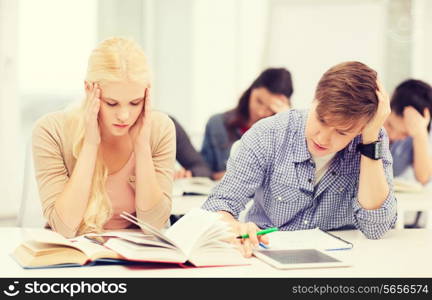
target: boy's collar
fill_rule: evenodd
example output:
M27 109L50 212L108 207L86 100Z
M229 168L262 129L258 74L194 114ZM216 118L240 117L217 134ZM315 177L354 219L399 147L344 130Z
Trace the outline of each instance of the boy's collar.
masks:
M312 159L312 157L309 151L308 150L305 133L306 127L306 122L308 117L309 111L310 110L305 110L301 115L299 128L297 132L297 137L295 142L295 146L292 153L293 161L299 163L308 160Z

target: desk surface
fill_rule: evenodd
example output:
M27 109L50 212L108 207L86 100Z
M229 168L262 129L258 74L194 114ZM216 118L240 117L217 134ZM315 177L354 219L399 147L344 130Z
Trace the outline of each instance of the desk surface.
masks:
M107 266L28 270L23 269L10 257L10 253L21 241L21 233L19 228L0 228L1 249L0 254L0 277L432 277L432 230L422 229L405 229L389 231L382 240L367 240L358 230L334 232L339 236L353 243L355 248L349 250L332 252L333 255L350 263L351 267L341 268L290 270L278 270L266 264L255 258L250 259L250 265L241 266L199 268L185 268L166 266L162 267L156 264L130 267L122 266Z
M202 206L202 204L206 201L207 197L207 196L202 195L204 196L174 196L172 199L172 205L171 214L177 215L181 215L185 214L194 208L198 208Z

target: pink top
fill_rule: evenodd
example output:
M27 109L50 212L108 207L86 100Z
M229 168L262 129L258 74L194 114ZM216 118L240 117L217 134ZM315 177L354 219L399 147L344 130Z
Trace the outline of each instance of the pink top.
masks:
M135 215L136 210L135 201L135 192L130 183L131 181L135 181L134 176L135 160L134 153L132 153L127 163L118 171L108 176L106 184L107 193L111 201L113 212L113 217L106 222L103 229L121 229L129 227L131 223L119 216L121 212L125 211Z

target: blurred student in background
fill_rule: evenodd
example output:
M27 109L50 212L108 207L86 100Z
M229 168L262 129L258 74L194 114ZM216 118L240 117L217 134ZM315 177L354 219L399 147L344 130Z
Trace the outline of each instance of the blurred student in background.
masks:
M44 214L50 227L66 237L71 237L90 232L99 232L105 229L119 229L132 227L134 225L119 216L122 211L126 211L137 216L141 220L161 229L166 224L171 212L171 198L175 159L175 128L170 118L163 113L151 110L150 91L151 82L147 60L141 48L133 41L121 38L111 38L102 42L90 55L85 82L85 91L86 97L78 108L51 113L41 118L34 127L32 139L35 172Z
M414 180L424 185L430 181L432 174L432 138L430 134L431 120L430 113L432 109L432 87L428 84L420 80L409 79L401 83L394 91L391 101L391 113L385 124L390 140L390 148L393 159L393 172L395 177L399 177L405 180ZM421 212L417 212L412 223L405 226L408 228L417 228L421 222Z
M213 173L213 179L218 180L222 178L225 173L230 150L234 142L240 139L243 134L255 123L261 119L268 117L291 108L291 103L290 99L293 92L291 75L289 71L283 68L270 68L263 71L259 76L243 94L235 108L226 112L217 114L211 117L207 123L201 153L211 169Z
M425 82L418 80L411 79L403 82L395 89L391 99L391 113L386 122L385 125L390 141L390 147L393 158L393 168L394 176L397 177L411 172L419 183L424 184L428 183L432 175L432 153L430 132L431 122L430 113L432 109L432 89L430 85Z
M181 165L181 169L176 171L174 175L174 179L188 178L193 177L206 177L210 178L212 174L211 170L202 156L194 147L191 142L186 132L180 124L174 117L170 116L170 117L174 123L176 132L176 158L177 162Z

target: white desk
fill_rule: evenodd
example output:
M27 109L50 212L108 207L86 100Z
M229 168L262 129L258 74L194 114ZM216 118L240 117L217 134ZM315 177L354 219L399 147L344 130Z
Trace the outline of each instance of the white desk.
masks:
M194 208L199 208L204 203L208 196L174 196L172 199L172 207L171 214L176 215L181 215L185 214Z
M127 267L123 266L106 266L53 269L26 270L21 268L9 255L21 241L20 228L0 228L0 239L2 247L0 253L0 277L114 277L118 278L127 277L432 277L432 230L422 229L411 229L393 230L387 233L382 240L368 240L358 231L349 231L337 232L336 234L354 244L354 248L350 250L332 252L332 254L352 264L352 266L346 268L290 270L278 270L254 258L250 259L250 265L241 266L199 268L163 267L156 265Z
M398 219L396 224L396 228L400 229L404 228L404 218L405 212L414 211L421 211L426 212L427 216L425 228L432 229L432 190L427 189L423 192L413 193L402 193L400 192L396 193L397 205Z

